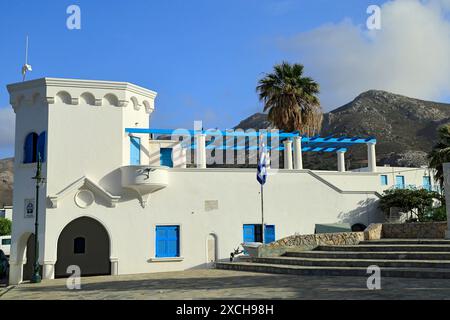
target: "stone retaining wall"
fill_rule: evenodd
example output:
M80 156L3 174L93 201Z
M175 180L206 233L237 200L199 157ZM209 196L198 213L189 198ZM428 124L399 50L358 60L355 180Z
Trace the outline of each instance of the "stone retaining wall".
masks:
M313 249L320 245L354 245L365 239L364 232L349 232L345 233L327 233L321 234L299 235L294 235L281 239L269 244L260 246L258 249L258 257L280 256L287 251L308 251Z
M447 222L427 222L425 223L393 223L383 224L382 229L382 238L413 239L419 238L426 239L444 239L447 228Z
M363 232L330 233L303 235L295 235L287 237L265 245L261 245L255 252L258 257L268 257L279 256L283 254L287 251L307 251L314 250L317 246L324 245L355 245L364 240L378 240L382 238L401 239L415 239L419 238L426 239L444 239L447 228L447 222L428 222L426 223L396 223L372 224Z

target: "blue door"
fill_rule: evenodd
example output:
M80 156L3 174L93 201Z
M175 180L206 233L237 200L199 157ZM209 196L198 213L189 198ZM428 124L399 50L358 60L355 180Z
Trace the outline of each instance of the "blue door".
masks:
M37 159L36 158L36 150L38 135L35 133L32 133L28 134L25 140L24 151L24 159L23 163L27 164L28 163L35 163Z
M265 230L265 235L264 239L266 244L269 243L274 242L275 240L275 226L273 225L266 225Z
M162 166L173 167L172 152L172 148L161 148L160 151L160 165Z
M255 225L244 225L243 228L243 241L244 243L249 242L255 242Z
M46 145L46 132L44 131L38 136L37 143L37 159L41 158L40 159L41 162L45 162L46 160L46 151L45 153Z
M156 258L175 257L179 257L179 226L156 226Z
M396 176L396 188L400 189L404 189L405 187L405 177L403 176Z
M130 164L133 165L140 165L140 138L136 137L130 137Z
M423 176L423 188L429 191L431 191L432 187L431 189L431 177L429 176Z
M388 176L386 175L381 175L380 177L381 181L381 185L383 186L387 186L388 184Z

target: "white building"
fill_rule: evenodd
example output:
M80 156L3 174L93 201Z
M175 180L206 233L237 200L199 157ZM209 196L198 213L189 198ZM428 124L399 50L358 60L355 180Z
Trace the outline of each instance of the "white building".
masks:
M10 282L14 284L29 278L32 260L35 207L35 181L37 154L41 154L43 175L47 183L42 186L39 201L39 262L43 267L43 278L65 277L68 265L79 265L83 275L147 273L205 267L215 260L228 259L231 251L244 241L259 240L261 231L260 187L256 180L256 169L228 169L208 168L206 164L205 135L196 135L196 167L186 169L186 150L176 141L149 140L148 129L149 117L154 110L155 92L128 83L45 78L7 86L16 115L14 201L13 230L10 263ZM297 233L313 233L316 224L344 223L365 225L382 221L383 217L377 206L380 193L395 184L393 179L387 179L387 185L383 185L385 172L375 166L375 142L368 142L369 172L345 172L343 150L338 152L338 172L303 170L300 138L284 144L286 169L273 171L265 187L265 209L266 237L269 241ZM427 169L416 169L415 174L407 177L407 184L421 185Z
M12 206L4 206L4 208L2 209L0 209L0 218L4 218L8 219L12 221L12 213L13 211Z

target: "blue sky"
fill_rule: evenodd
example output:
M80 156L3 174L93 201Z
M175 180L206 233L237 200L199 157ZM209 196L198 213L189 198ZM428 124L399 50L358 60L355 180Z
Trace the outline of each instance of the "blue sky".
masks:
M30 36L29 62L33 67L33 72L29 74L29 79L44 77L56 77L127 81L157 91L156 110L151 121L151 126L164 128L181 127L191 128L194 120L203 120L206 127L228 128L262 108L255 92L257 81L277 63L286 60L305 64L306 73L325 83L325 110L329 110L354 97L354 92L347 92L334 100L332 83L328 83L327 71L320 68L327 63L314 59L314 45L309 38L326 26L337 29L346 21L354 28L362 30L367 18L366 8L371 4L381 4L385 1L365 0L348 0L342 1L326 0L229 0L225 1L213 0L140 0L118 1L95 0L73 1L58 0L52 1L2 1L0 3L0 109L8 107L8 96L6 84L21 81L20 69L24 61L24 44L26 34ZM70 30L66 29L67 7L72 4L80 5L81 11L81 30ZM12 146L0 141L0 158L12 155ZM450 94L438 93L435 97L445 101ZM307 39L296 47L289 44ZM302 47L306 42L310 47Z

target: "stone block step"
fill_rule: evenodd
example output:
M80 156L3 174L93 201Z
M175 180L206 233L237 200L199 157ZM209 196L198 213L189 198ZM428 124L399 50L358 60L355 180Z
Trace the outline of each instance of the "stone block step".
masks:
M362 252L396 252L394 251L403 252L450 252L450 245L443 245L439 244L433 245L403 244L397 244L375 245L372 244L368 245L343 245L342 246L324 245L319 246L313 251L339 251Z
M241 257L238 262L250 262L264 264L311 266L320 266L343 267L362 267L366 268L372 265L376 265L380 267L411 268L431 268L450 269L450 261L442 260L404 260L396 259L398 260L356 259L338 259L316 258L279 257L256 258L252 257Z
M333 267L307 266L287 265L267 264L247 262L216 262L216 268L220 269L240 271L258 272L274 274L306 275L325 276L355 276L368 277L367 270L366 268L354 267ZM421 278L435 278L446 279L450 278L450 271L447 269L410 268L409 268L381 268L381 277Z
M411 251L403 252L360 252L356 251L352 252L348 251L303 251L301 252L287 252L283 255L288 257L311 258L334 259L357 259L390 260L450 260L450 252L409 252Z
M409 244L414 245L412 244L421 245L430 245L428 244L437 245L449 245L450 247L450 240L440 239L381 239L379 240L362 241L358 244L363 245L377 245L404 244Z

